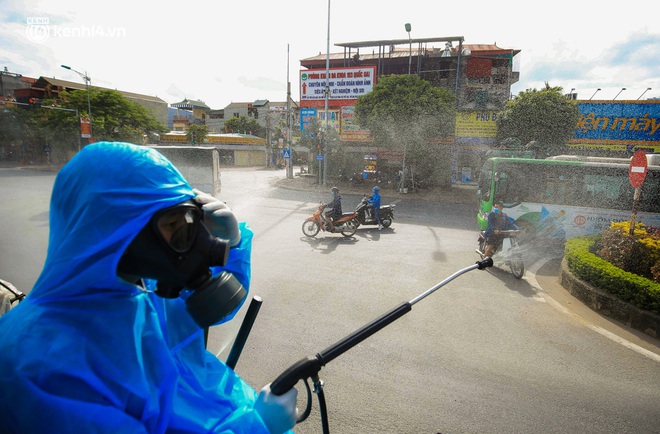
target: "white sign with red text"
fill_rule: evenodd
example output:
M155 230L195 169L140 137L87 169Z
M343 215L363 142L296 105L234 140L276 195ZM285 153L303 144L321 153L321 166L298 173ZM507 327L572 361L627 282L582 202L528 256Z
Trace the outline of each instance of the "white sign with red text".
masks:
M329 91L329 100L354 100L372 90L374 85L376 69L375 67L351 67L347 68L333 68L329 70L329 78L326 78L326 69L309 69L300 71L300 102L325 100L326 79Z

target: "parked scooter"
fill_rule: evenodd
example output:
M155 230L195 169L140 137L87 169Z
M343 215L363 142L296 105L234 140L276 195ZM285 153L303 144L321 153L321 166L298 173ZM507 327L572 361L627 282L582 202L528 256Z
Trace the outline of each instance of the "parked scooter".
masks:
M524 274L524 265L521 250L517 240L517 236L522 231L518 230L501 230L496 233L504 236L501 247L496 247L493 251L493 255L497 259L502 259L505 265L509 266L513 276L517 279L521 279ZM481 231L478 239L479 247L476 251L480 256L483 261L485 252L487 241L484 235L486 231Z
M323 209L324 205L320 204L318 208L311 217L309 217L303 222L302 229L304 235L308 237L313 237L317 235L320 230L326 231L332 233L340 233L346 237L350 237L354 235L358 227L357 216L356 212L344 215L339 219L333 221L332 228L330 228L330 224L323 215Z
M373 213L373 207L368 203L368 198L365 194L363 198L356 208L355 212L352 214L356 214L356 218L358 225L378 225L378 224ZM394 217L393 213L395 205L393 203L388 205L381 205L379 213L379 217L384 228L390 227L393 221ZM348 214L344 214L346 217Z

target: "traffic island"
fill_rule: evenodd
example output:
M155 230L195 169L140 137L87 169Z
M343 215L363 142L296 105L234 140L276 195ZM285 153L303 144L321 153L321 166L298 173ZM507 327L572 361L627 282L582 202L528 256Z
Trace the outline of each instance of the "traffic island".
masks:
M570 271L566 260L564 259L561 266L560 283L568 292L580 300L593 310L613 319L623 323L636 330L640 331L657 339L660 339L660 315L636 307L619 299L614 296L595 287L586 282L579 279L573 275Z

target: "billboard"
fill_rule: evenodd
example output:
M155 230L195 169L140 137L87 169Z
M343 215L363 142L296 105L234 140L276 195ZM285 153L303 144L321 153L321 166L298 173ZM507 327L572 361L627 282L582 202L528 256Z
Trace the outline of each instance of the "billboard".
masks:
M368 130L362 129L359 126L355 121L354 106L341 106L340 131L340 140L345 141L373 141Z
M372 66L360 67L332 68L329 71L329 77L326 77L326 69L309 69L300 71L300 107L306 107L319 106L323 104L325 100L325 94L326 80L329 88L329 100L334 102L339 101L344 102L353 101L372 90L376 77L376 67Z
M580 101L578 105L579 116L574 137L569 140L569 145L581 145L625 147L631 148L642 147L658 147L660 140L660 101Z
M458 145L467 145L478 146L492 145L496 144L497 126L497 111L466 111L456 113L455 132L455 143Z
M299 112L300 124L300 129L303 133L303 137L306 137L305 131L310 127L312 123L317 117L317 110L314 108L301 108Z

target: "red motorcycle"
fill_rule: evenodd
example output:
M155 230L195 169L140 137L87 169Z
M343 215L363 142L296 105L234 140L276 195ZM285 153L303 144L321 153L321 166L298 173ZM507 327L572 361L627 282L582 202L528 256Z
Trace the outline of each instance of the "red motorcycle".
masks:
M351 237L356 233L358 226L356 219L358 213L345 214L339 219L333 221L332 224L323 216L323 204L320 204L318 208L311 217L309 217L303 222L302 229L303 234L308 237L315 237L321 230L333 233L340 233L346 237Z

